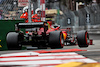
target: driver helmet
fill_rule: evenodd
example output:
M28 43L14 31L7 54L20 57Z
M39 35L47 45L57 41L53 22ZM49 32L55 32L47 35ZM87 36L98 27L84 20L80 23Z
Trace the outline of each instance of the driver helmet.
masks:
M35 11L36 15L38 12L39 11L43 11L39 8L38 7Z

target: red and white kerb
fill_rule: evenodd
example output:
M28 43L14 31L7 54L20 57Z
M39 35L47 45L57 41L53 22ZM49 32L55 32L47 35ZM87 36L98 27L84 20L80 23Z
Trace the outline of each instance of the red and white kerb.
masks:
M44 50L41 52L40 53L41 49L40 51L36 51L22 52L17 53L5 54L0 55L0 63L1 67L3 65L20 65L20 67L53 67L59 64L62 64L72 62L77 62L92 63L97 63L97 61L87 58L74 52L59 53L42 53L44 51L45 52L45 50ZM54 51L56 50L51 50L51 52ZM58 50L55 51L58 52Z
M42 9L42 13L41 16L42 16L41 20L44 21L45 21L45 0L40 0L40 8Z

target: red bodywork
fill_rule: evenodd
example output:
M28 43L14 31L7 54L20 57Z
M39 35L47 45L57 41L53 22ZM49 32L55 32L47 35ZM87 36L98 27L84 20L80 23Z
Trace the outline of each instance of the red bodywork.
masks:
M60 27L55 27L57 28L51 28L49 29L48 27L48 31L47 29L46 34L48 34L53 31L61 30L63 34L64 38L65 41L67 37L67 33L66 29L60 29ZM41 33L44 32L44 28L40 28L38 32L38 36L39 35L43 34Z
M48 25L48 31L47 29L46 34L48 34L53 31L60 30L62 31L64 38L65 41L67 37L68 38L67 36L69 35L66 33L71 31L71 29L70 28L64 29L60 29L60 27L53 28L51 27L52 25L52 21L47 21ZM36 14L32 16L32 22L42 22L40 17L36 16L38 15ZM19 17L22 18L26 19L25 22L28 23L28 13L26 12L24 13ZM38 32L37 30L38 35L39 35L43 34L41 33L44 32L44 28L40 28ZM91 39L89 45L92 45L92 41ZM74 35L73 38L71 41L72 42L74 42ZM28 31L25 32L28 33ZM87 35L86 34L86 36L87 36ZM86 40L87 40L87 39L86 38Z
M47 29L46 34L48 34L53 31L60 30L60 27L54 28L50 27L52 26L52 21L47 21L48 25L48 31ZM32 16L32 22L42 22L40 17L36 16L38 15L36 14ZM20 18L24 18L26 23L28 23L28 13L26 12L24 13L20 16ZM39 35L43 34L41 33L44 32L44 28L40 28L38 32L38 36ZM68 38L67 37L67 33L64 29L62 32L64 36L64 39ZM25 32L28 33L28 31Z

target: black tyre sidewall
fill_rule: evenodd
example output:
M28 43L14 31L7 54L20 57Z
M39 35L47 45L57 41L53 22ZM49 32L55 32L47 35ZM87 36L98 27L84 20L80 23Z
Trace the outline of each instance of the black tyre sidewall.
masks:
M83 47L88 47L87 38L87 36L89 40L89 36L87 32L88 31L83 30L83 31L78 32L77 36L78 46L82 48Z
M13 32L9 32L7 35L6 39L7 43L7 46L9 50L18 50L22 48L22 45L19 45L19 33Z
M63 36L61 31L52 31L54 32L50 32L49 35L49 44L51 48L63 48L64 44L61 44L61 36L62 34L62 38ZM63 38L63 39L64 39L65 38Z

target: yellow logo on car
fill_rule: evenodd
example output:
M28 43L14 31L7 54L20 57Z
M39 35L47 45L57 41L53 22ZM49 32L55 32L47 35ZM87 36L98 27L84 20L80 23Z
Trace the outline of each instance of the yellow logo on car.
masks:
M2 47L0 44L0 49ZM0 41L1 43L1 39Z

